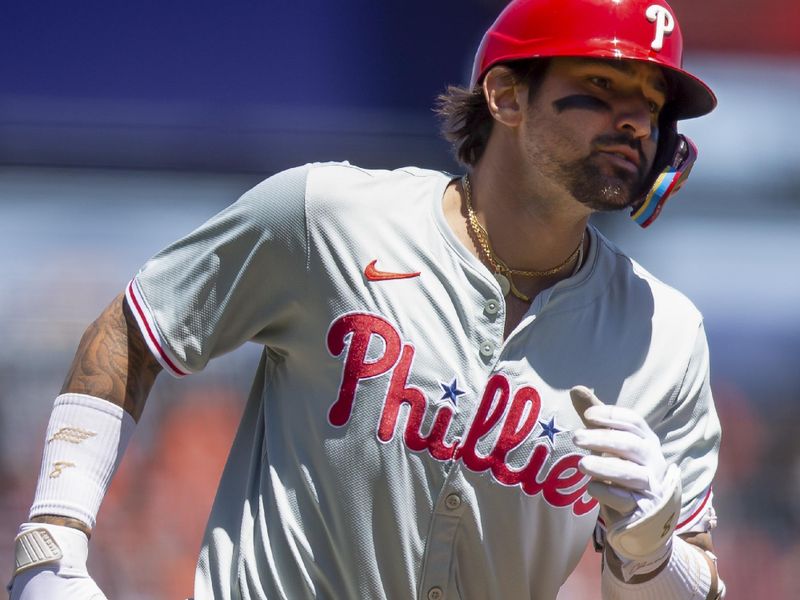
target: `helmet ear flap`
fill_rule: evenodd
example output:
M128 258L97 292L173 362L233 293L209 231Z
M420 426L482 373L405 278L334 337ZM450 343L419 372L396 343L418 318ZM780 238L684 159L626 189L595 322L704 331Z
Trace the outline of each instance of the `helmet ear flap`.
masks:
M689 138L677 132L676 122L663 120L657 152L651 172L638 201L633 207L630 215L633 220L643 228L648 227L659 215L668 198L678 191L685 182L697 157L697 147Z

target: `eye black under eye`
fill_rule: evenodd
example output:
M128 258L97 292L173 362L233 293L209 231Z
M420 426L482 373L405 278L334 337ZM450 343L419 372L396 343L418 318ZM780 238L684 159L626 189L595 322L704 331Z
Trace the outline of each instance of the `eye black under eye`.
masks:
M598 111L605 111L610 109L610 106L604 101L594 96L586 94L575 94L556 100L553 104L557 112L562 112L571 109L578 109Z

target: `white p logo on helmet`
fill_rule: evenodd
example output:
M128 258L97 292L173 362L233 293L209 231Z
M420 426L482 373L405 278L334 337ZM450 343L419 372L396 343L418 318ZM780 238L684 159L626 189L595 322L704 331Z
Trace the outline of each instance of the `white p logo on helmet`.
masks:
M656 51L660 51L663 47L664 36L669 34L674 30L675 24L675 20L667 8L663 6L653 4L646 9L646 16L648 20L656 25L656 31L655 36L651 44L651 48Z

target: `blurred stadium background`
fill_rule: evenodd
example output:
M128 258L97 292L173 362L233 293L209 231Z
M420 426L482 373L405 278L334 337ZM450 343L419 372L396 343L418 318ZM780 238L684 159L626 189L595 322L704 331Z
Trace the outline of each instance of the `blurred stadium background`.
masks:
M6 581L12 570L11 541L32 500L47 416L83 330L152 253L207 219L261 179L286 167L316 160L346 160L369 167L393 168L409 164L457 171L430 108L446 83L464 83L479 36L505 2L499 0L242 2L33 2L5 2L0 9L0 365L0 541L0 578ZM689 183L658 222L645 233L622 215L601 218L597 224L656 275L687 293L704 312L712 353L712 379L725 436L714 496L721 522L715 539L731 598L800 598L800 437L796 436L800 419L800 279L797 268L800 233L800 12L792 0L673 0L687 39L686 64L716 89L721 105L711 116L682 126L700 146L700 160ZM179 382L162 374L99 518L89 568L111 599L180 599L191 593L193 570L204 522L259 352L247 346L213 363L206 372ZM598 557L589 551L559 598L597 599Z

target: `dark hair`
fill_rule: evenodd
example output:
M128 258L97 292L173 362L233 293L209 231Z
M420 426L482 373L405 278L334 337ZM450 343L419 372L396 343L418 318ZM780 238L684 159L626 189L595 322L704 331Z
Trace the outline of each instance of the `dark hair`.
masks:
M452 145L455 156L459 162L469 166L475 165L482 156L492 130L494 120L489 111L483 92L482 85L478 84L471 89L457 86L448 86L445 92L437 96L435 112L442 120L441 133ZM549 59L526 59L502 64L509 68L517 81L527 85L529 90L528 97L529 102L537 90L549 63Z

